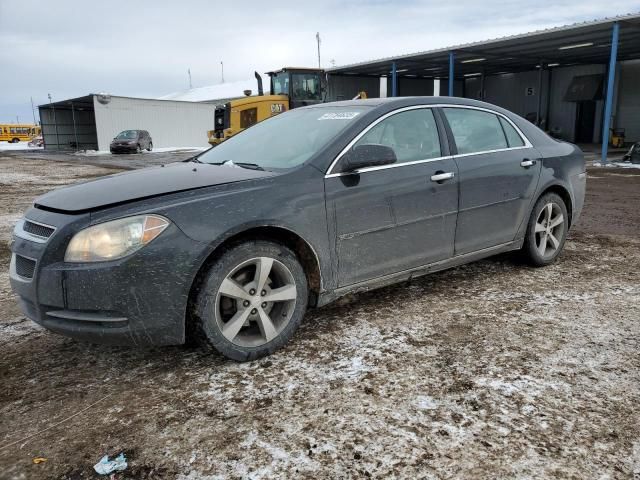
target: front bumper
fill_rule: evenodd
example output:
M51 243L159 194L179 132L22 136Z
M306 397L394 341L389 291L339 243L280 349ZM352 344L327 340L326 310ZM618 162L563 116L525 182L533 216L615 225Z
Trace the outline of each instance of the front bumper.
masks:
M137 149L137 145L110 145L110 149L111 153L121 153L125 152L128 153L135 152Z
M63 259L67 244L74 233L88 225L90 215L72 216L31 209L27 214L27 218L55 228L55 232L45 241L15 231L10 272L11 285L26 316L51 331L90 342L124 345L168 345L185 343L185 319L190 288L205 251L204 244L193 241L172 224L158 238L129 257L115 261L80 264L65 263Z

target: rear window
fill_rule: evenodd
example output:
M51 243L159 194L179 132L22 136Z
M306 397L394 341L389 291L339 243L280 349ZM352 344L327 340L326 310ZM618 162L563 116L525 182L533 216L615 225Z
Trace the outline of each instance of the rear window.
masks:
M506 136L509 147L520 147L525 145L524 141L515 129L505 118L499 117L499 119L503 128L504 132Z

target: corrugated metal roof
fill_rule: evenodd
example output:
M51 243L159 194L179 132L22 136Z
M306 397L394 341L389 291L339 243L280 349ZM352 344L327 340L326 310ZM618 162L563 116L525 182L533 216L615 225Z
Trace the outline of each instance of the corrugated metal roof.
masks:
M640 58L640 13L632 13L612 17L583 22L530 32L408 54L388 57L331 68L326 71L333 74L388 75L391 63L396 62L397 69L405 70L403 76L437 77L446 72L443 65L447 63L449 52L456 52L457 62L457 74L463 75L480 67L490 67L495 72L501 68L515 70L534 67L541 61L548 63L597 63L607 59L609 54L608 41L610 46L611 25L615 22L621 22L621 39L618 56L620 60ZM588 47L559 50L562 45L592 43ZM471 60L480 56L487 56L481 62L464 64L464 60ZM425 64L429 64L431 68L425 69Z

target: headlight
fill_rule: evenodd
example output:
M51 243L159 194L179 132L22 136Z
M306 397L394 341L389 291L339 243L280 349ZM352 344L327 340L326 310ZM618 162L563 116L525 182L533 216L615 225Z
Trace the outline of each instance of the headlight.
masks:
M124 257L136 251L156 238L169 225L169 221L162 217L154 215L141 215L116 220L89 227L79 232L73 237L68 246L64 258L65 262L95 262L112 260Z

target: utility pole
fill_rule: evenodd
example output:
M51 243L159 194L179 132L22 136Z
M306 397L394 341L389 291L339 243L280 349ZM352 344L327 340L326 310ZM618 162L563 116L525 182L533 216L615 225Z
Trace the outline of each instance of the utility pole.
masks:
M224 65L223 61L220 62L221 66L221 83L225 83L224 76Z
M16 123L19 124L20 124L19 117L17 114L16 119L17 120Z
M33 99L34 98L30 97L32 110L33 116L34 125L37 125L35 111L34 102L33 104Z
M320 47L321 41L319 32L316 33L317 47L318 62L318 66L319 70L321 68L321 64Z
M56 115L55 106L52 105L52 109L54 125L55 129L56 141L56 149L58 150L60 149L59 138L58 128ZM48 93L48 98L51 105L52 103L52 97L50 93ZM43 131L43 138L44 136L44 129Z
M189 85L189 89L190 89L194 88L192 86L192 78L190 68L188 68Z

